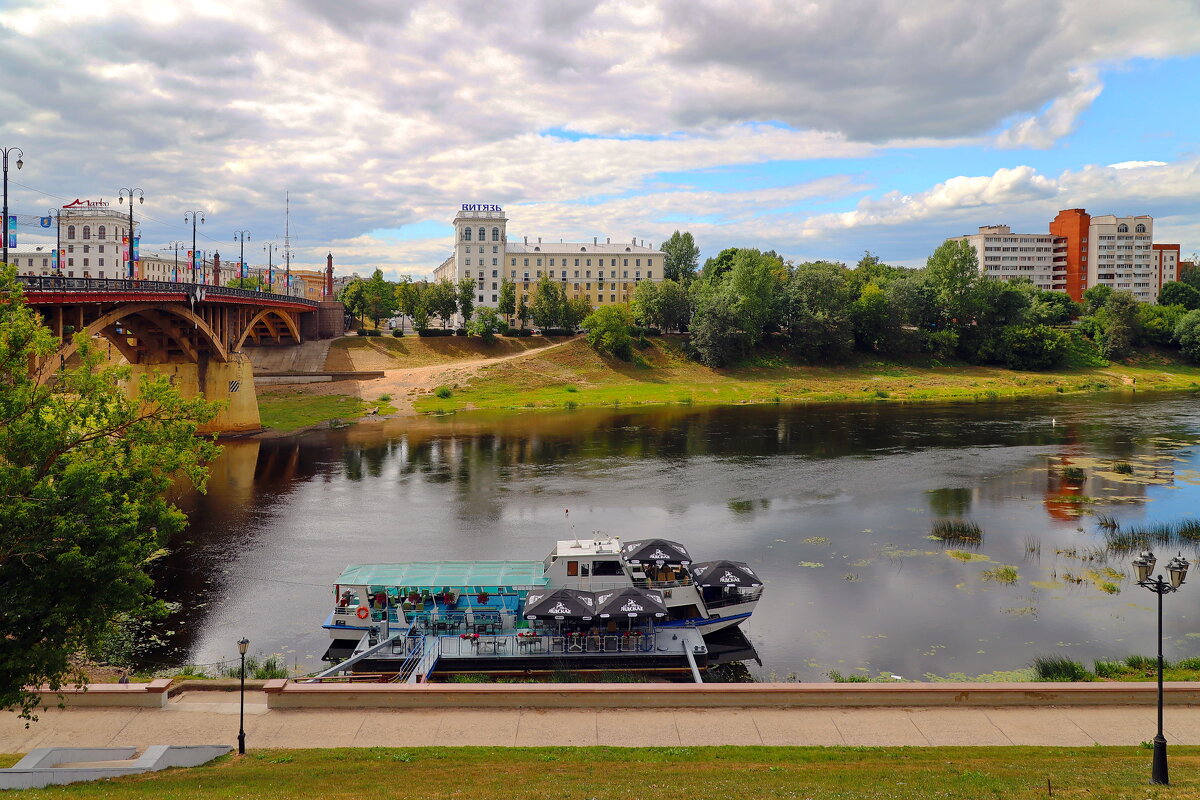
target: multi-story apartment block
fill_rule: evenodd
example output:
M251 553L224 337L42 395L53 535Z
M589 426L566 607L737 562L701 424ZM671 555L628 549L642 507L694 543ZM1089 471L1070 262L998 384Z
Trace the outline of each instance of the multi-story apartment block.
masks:
M1180 249L1179 244L1153 244L1153 218L1147 215L1123 217L1112 215L1091 216L1083 209L1067 209L1060 212L1048 227L1048 234L1013 234L1007 225L982 226L977 234L952 238L970 242L977 252L981 271L988 276L1006 280L1027 279L1039 288L1065 292L1078 302L1089 287L1100 285L1131 292L1138 300L1149 302L1156 300L1161 286L1179 277Z
M1040 289L1065 291L1066 287L1062 274L1054 270L1055 237L1048 234L1013 233L1008 225L980 226L978 234L955 237L951 241L967 241L975 249L981 270L989 277L1005 280L1027 279Z
M544 242L540 236L533 243L525 236L521 244L507 241L505 213L499 206L464 204L455 217L455 251L434 272L435 280L458 281L466 277L475 281L477 288L476 300L479 305L497 306L501 281L507 279L515 284L518 296L530 304L538 281L544 276L558 283L570 297L586 297L593 306L628 302L636 285L644 280L662 281L665 254L636 240L629 243L598 242L598 237L589 242Z

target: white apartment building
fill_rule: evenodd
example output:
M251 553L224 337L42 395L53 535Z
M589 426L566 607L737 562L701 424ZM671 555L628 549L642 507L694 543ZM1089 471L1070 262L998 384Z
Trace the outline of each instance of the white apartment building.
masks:
M1063 291L1066 283L1056 277L1054 266L1054 237L1047 233L1013 233L1008 225L980 226L977 234L953 237L948 241L966 241L975 249L980 269L988 277L1007 281L1021 279L1028 280L1040 289Z
M531 303L531 292L543 275L558 282L570 297L586 297L593 306L628 302L636 285L643 280L660 281L663 277L664 253L635 239L629 243L598 242L598 236L590 242L544 242L541 236L532 243L526 236L520 244L508 242L506 229L507 217L500 206L464 204L454 218L455 250L434 272L434 279L456 282L464 278L475 280L477 287L476 301L478 305L497 306L501 280L506 277L516 285L518 296Z
M1091 257L1088 261L1087 286L1108 285L1115 289L1132 292L1137 299L1148 302L1156 299L1163 280L1152 246L1153 220L1151 216L1118 217L1114 215L1091 216L1088 239L1091 246Z

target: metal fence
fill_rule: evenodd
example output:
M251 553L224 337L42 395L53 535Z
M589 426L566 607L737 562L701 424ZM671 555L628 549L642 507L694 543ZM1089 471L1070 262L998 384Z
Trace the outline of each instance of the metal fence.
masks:
M308 306L315 308L319 307L319 301L287 295L278 295L273 293L246 289L177 282L125 279L68 278L53 276L17 276L17 281L29 291L54 292L101 292L106 291L164 293L180 293L186 295L212 295L260 300L275 300Z

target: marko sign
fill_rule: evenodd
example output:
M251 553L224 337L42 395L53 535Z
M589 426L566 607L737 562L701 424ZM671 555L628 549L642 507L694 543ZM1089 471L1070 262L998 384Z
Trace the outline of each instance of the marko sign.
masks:
M464 204L460 207L462 211L489 211L500 212L504 209L499 205L489 204Z
M101 200L85 200L77 199L71 203L63 205L62 209L77 209L100 208L109 208L111 203Z

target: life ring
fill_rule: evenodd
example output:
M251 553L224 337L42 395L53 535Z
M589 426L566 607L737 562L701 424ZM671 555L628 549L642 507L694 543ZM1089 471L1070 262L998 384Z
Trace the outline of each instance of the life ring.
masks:
M368 608L365 606L359 606L356 613L358 618L363 620L367 619L370 613Z

